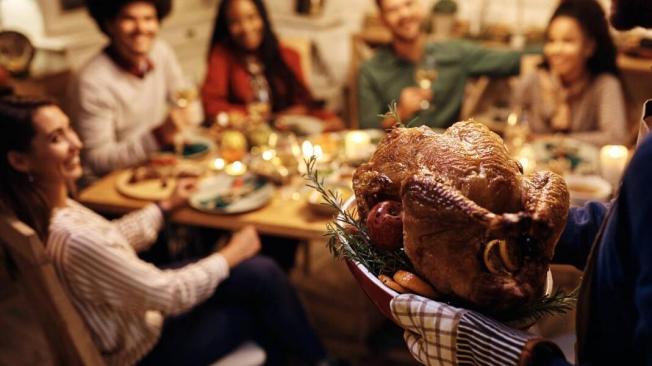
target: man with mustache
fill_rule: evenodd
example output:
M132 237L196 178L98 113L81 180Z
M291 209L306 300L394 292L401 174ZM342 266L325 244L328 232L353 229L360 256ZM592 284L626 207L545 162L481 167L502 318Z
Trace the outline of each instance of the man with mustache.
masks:
M569 264L584 270L577 308L576 323L576 365L652 365L652 244L652 192L649 187L652 180L652 138L648 133L652 124L652 99L645 104L639 137L639 143L612 202L607 205L592 201L583 207L571 208L565 230L557 246L554 262ZM557 346L534 335L509 328L477 313L409 294L394 298L391 304L392 312L397 322L406 330L404 336L410 352L422 363L432 365L570 365ZM626 30L638 26L652 28L652 2L647 0L612 0L610 21L618 30Z
M391 45L379 49L372 58L361 65L358 77L358 120L361 128L389 128L397 121L389 117L379 122L378 115L386 113L390 103L396 100L398 114L402 121L407 122L414 118L418 118L418 124L425 124L432 127L446 128L458 120L466 82L468 78L481 75L496 76L507 76L519 74L522 51L500 51L482 47L466 41L451 41L428 43L421 27L425 14L419 0L376 0L382 22L388 28L392 35ZM415 73L420 62L427 62L435 66L438 75L434 81L416 84Z
M157 37L161 22L171 10L171 2L167 0L123 0L117 1L87 0L86 4L90 13L99 28L109 39L108 45L81 68L74 80L69 98L72 119L84 144L83 161L90 176L101 176L114 170L142 163L163 146L173 144L175 134L188 122L189 116L186 109L171 104L174 93L184 87L183 75L172 49Z

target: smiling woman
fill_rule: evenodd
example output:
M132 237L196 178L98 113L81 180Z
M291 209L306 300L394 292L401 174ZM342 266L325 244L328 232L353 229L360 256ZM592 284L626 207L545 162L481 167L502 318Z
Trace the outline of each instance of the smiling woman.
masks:
M308 323L296 294L281 269L269 259L255 256L261 247L255 228L248 226L234 234L224 248L192 263L178 263L171 266L176 269L161 269L140 259L137 254L153 244L164 222L165 214L186 203L194 185L192 181L180 181L171 197L133 212L120 219L109 221L68 197L67 183L81 176L79 157L81 144L64 113L48 99L9 96L0 98L0 199L7 214L13 214L34 229L45 244L46 252L65 288L69 289L72 300L93 336L94 343L108 364L211 364L246 340L254 339L266 349L269 365L286 365L285 356L292 355L312 366L325 358L325 351Z
M625 104L620 78L620 73L616 65L616 49L610 36L605 14L600 5L594 0L569 0L561 3L552 15L546 31L546 40L544 48L545 61L538 70L525 76L516 89L514 95L515 104L526 112L532 133L539 134L566 133L572 137L595 145L616 144L625 144L629 142Z
M15 97L10 96L0 98L0 119L2 132L0 139L0 193L3 209L12 212L21 220L31 225L42 239L46 238L49 224L49 215L53 206L52 199L45 194L44 190L39 188L41 182L54 182L43 186L50 188L49 192L65 191L65 180L77 178L81 173L79 162L79 141L69 125L68 119L51 100L42 98Z

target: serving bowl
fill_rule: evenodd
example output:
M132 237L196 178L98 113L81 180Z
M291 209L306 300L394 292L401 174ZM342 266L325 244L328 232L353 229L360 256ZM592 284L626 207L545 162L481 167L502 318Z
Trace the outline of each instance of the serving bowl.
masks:
M393 298L400 294L385 285L372 273L362 264L356 261L346 259L346 265L359 285L381 313L389 319L395 322L391 312L390 303ZM532 326L537 320L527 319L523 321L513 321L505 323L513 328L526 329ZM553 281L551 272L548 269L545 288L545 295L550 296L553 290ZM345 211L355 206L355 195L344 202L341 210ZM340 235L339 239L343 245L352 250L344 237ZM342 220L341 214L335 219Z

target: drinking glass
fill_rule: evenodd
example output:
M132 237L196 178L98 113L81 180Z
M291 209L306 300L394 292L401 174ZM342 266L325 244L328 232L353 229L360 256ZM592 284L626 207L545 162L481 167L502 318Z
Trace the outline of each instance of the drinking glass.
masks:
M415 72L415 79L419 87L425 90L432 90L432 86L438 75L436 58L433 55L425 54L417 65ZM431 108L431 102L425 99L421 101L420 106L421 110L426 110Z

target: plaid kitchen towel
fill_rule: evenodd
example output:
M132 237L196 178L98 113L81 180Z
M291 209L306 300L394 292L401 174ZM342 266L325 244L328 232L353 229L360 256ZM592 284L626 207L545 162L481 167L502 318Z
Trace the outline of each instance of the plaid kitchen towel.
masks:
M396 322L405 329L404 337L409 350L414 357L424 365L433 366L469 365L490 366L513 366L523 364L533 348L541 339L537 336L511 328L475 312L458 308L413 294L402 294L392 300L390 306ZM556 353L556 345L547 345L552 347Z

